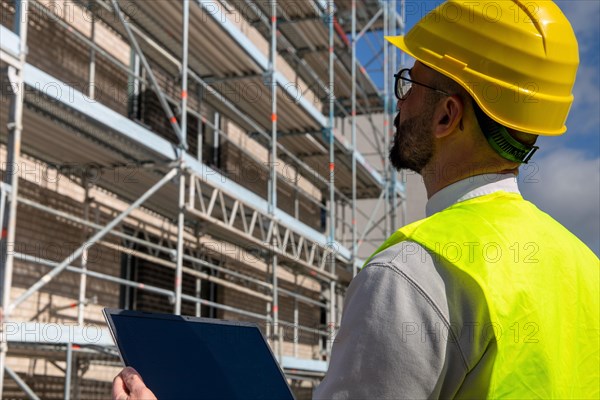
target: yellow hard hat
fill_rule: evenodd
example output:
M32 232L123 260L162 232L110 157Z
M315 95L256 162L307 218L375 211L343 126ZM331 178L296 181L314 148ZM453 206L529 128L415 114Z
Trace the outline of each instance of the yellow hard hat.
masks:
M527 133L553 136L563 134L566 130L565 122L573 100L572 90L579 61L577 41L571 25L557 5L550 1L523 1L519 0L477 1L449 0L436 8L423 18L404 36L385 37L393 44L419 61L456 81L466 89L485 113L503 126Z

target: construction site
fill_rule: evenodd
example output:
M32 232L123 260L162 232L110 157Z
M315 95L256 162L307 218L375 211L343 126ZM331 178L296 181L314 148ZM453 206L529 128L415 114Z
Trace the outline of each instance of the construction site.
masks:
M382 240L407 221L406 182L390 167L388 159L395 107L391 77L403 63L393 45L384 44L383 35L402 35L404 0L0 0L0 174L1 276L2 337L0 359L0 392L5 399L109 399L113 378L123 366L101 313L105 307L253 322L259 324L297 399L308 399L325 374L348 283Z

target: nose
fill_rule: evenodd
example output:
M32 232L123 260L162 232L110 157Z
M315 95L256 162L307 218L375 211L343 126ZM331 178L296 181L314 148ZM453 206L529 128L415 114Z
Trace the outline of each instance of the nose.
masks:
M402 107L403 100L399 99L398 98L396 105L396 111L400 111L401 109L401 105Z

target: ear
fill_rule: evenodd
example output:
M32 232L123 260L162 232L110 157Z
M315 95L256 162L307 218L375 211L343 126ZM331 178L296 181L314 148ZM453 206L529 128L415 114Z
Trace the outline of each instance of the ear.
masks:
M440 102L436 108L433 121L434 125L434 134L436 138L441 138L452 134L459 126L463 117L464 107L462 100L459 96L453 95L445 98Z

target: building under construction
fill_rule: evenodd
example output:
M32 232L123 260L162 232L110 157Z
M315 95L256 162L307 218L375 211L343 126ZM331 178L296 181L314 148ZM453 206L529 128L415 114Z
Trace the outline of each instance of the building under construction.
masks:
M378 68L388 78L400 63L394 50L382 42L383 34L396 35L403 30L403 1L389 0L55 0L0 0L0 73L1 78L0 131L1 304L3 312L0 389L3 398L58 399L109 398L112 379L122 367L100 311L107 307L249 321L259 324L298 399L308 398L324 376L347 285L378 241L404 221L405 190L387 163L394 105L389 79L377 84L368 72Z

